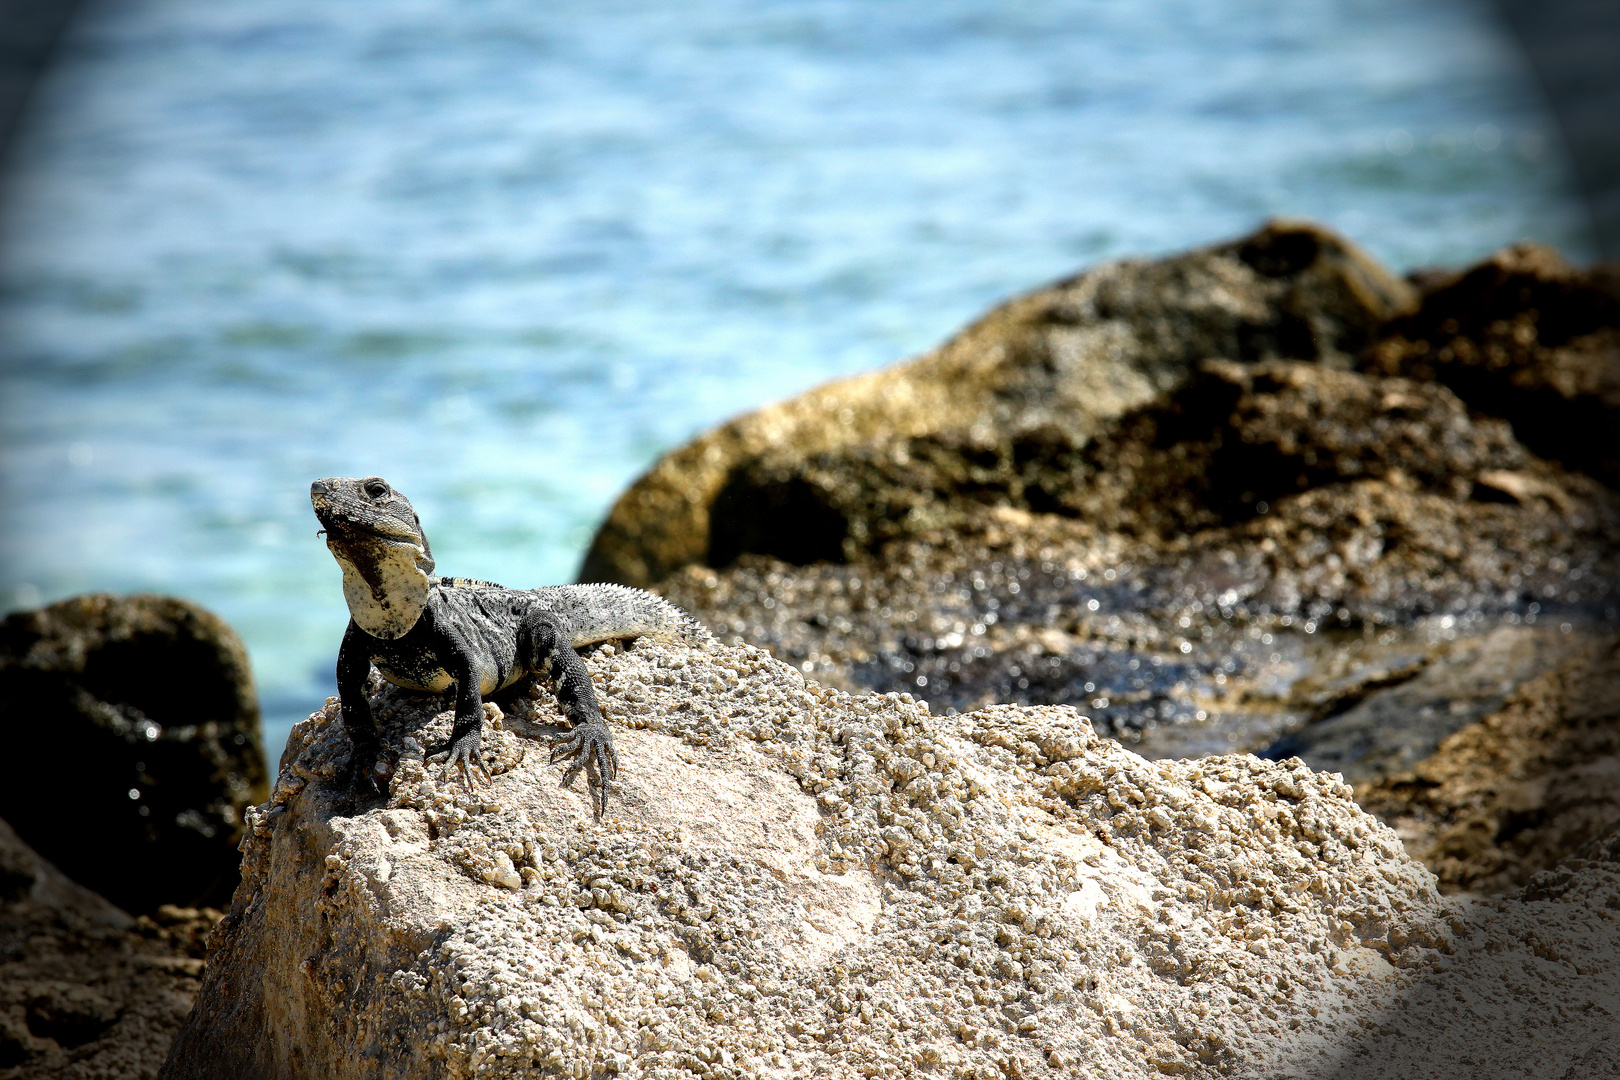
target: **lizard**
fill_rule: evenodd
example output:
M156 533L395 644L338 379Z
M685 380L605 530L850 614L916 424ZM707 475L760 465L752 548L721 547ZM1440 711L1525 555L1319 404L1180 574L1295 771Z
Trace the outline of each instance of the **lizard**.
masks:
M336 668L341 718L352 745L353 785L358 796L372 795L391 769L365 690L372 666L388 681L410 690L439 694L455 686L455 714L449 743L430 752L432 760L444 759L447 777L456 768L470 788L474 765L489 777L481 751L484 698L531 675L548 680L572 728L569 735L553 743L550 762L569 761L562 783L567 786L587 763L594 763L598 781L591 803L598 819L606 810L608 783L617 776L618 758L588 671L576 649L597 643L642 637L702 644L712 640L705 626L652 592L614 584L559 585L519 591L476 579L435 576L436 564L418 515L409 500L381 477L317 479L309 495L328 547L339 565L350 618L340 645Z

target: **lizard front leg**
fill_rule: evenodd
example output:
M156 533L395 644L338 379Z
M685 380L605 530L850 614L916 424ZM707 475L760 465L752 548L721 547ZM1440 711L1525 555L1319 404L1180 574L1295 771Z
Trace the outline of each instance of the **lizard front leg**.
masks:
M477 767L486 783L490 781L490 774L481 752L481 735L484 716L479 674L470 656L458 650L445 667L456 680L456 712L449 743L436 749L429 760L445 762L447 780L452 770L459 770L465 785L470 788L473 784L472 767Z
M595 763L599 784L592 802L596 817L600 818L605 811L609 784L617 775L618 761L611 734L598 705L589 672L584 662L571 646L569 636L556 617L547 612L532 612L524 618L520 640L521 655L528 670L552 682L556 698L573 726L570 735L554 744L550 760L570 762L561 782L567 786L588 763Z
M366 798L378 794L379 765L385 765L380 737L365 691L371 664L369 650L362 640L363 633L351 620L340 646L336 670L342 720L352 745L351 758L351 785L356 794Z

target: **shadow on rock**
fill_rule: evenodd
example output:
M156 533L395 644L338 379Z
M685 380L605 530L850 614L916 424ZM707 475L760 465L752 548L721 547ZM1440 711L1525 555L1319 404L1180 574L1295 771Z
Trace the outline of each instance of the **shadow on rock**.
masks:
M1393 825L1408 852L1435 871L1442 891L1458 894L1426 970L1397 991L1360 1041L1326 1056L1322 1068L1303 1075L1348 1080L1418 1076L1443 1078L1546 1077L1550 1080L1601 1080L1620 1076L1620 1002L1615 993L1614 971L1620 967L1620 767L1620 640L1612 637L1565 646L1561 664L1516 686L1498 709L1443 740L1432 757L1356 789L1357 802ZM1388 935L1382 949L1406 942Z
M0 813L24 839L77 881L133 912L148 912L165 903L226 905L237 882L243 811L267 793L258 706L244 648L236 634L217 617L184 601L160 597L95 594L8 616L0 626L0 718L17 766L0 792Z
M1382 1016L1368 1019L1353 1037L1324 1051L1318 1068L1277 1076L1333 1080L1380 1080L1418 1076L1447 1080L1535 1077L1550 1080L1610 1080L1620 1076L1620 1001L1614 974L1620 963L1620 833L1618 829L1585 844L1553 869L1536 874L1524 889L1495 898L1452 900L1443 931L1420 944L1416 975L1392 988ZM1372 943L1388 952L1411 945L1402 931L1391 929L1385 941Z
M194 1002L203 968L204 938L220 920L219 911L161 907L151 915L135 919L69 879L22 842L7 824L0 820L0 1073L16 1080L43 1080L48 1077L136 1077L156 1075L171 1040Z

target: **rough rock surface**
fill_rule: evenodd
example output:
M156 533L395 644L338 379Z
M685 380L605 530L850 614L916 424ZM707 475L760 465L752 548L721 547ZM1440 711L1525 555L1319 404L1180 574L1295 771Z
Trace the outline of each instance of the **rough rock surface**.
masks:
M160 596L92 594L8 616L0 624L0 725L15 767L0 791L0 816L11 822L23 839L74 879L129 911L150 912L163 904L227 904L237 881L242 810L263 799L267 790L258 705L245 650L235 632L213 614L184 601Z
M1157 261L1109 264L1004 305L929 356L755 412L673 451L620 500L587 559L584 573L637 581L669 569L658 588L731 641L762 645L816 679L851 690L911 691L942 713L1001 702L1071 704L1151 758L1251 750L1277 759L1294 755L1360 785L1412 769L1452 734L1500 710L1513 690L1603 640L1620 614L1620 503L1613 452L1620 388L1620 275L1568 267L1546 248L1514 247L1463 273L1432 272L1399 283L1339 238L1306 223L1278 222L1245 239ZM1546 850L1525 865L1555 863L1565 849Z
M1155 764L1096 734L1072 708L1001 706L943 719L906 695L845 696L750 647L638 645L591 652L586 661L614 718L623 766L608 820L593 823L583 782L566 791L529 738L559 721L543 693L523 715L489 709L493 784L470 792L422 759L419 748L449 731L449 702L382 687L373 702L387 738L404 753L387 799L356 807L334 785L350 752L334 702L295 729L271 801L250 811L242 885L212 942L206 984L164 1067L164 1077L433 1077L558 1075L743 1076L1577 1076L1611 1047L1620 1006L1620 851L1596 850L1533 883L1534 899L1448 900L1391 830L1359 809L1339 778L1245 755Z
M1552 250L1529 243L1506 249L1465 272L1433 272L1424 277L1425 300L1419 309L1387 326L1363 361L1368 370L1442 382L1478 411L1509 419L1519 439L1538 454L1620 485L1620 446L1613 437L1620 424L1620 266L1612 263L1582 271L1567 264Z
M1533 875L1553 867L1552 852L1574 852L1620 824L1620 640L1610 638L1573 653L1557 668L1520 685L1499 710L1444 739L1435 754L1414 766L1357 790L1360 805L1392 822L1411 854L1432 867L1445 891L1496 892L1525 884Z
M171 1041L191 1007L201 979L203 938L221 916L217 911L164 907L152 915L134 919L68 878L25 845L4 821L0 821L0 1078L8 1080L143 1080L156 1076Z

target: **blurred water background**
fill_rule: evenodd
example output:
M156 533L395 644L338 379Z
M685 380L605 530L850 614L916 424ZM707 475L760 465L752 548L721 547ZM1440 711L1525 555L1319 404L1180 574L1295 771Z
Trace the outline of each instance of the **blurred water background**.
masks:
M383 474L420 509L442 571L524 586L571 580L593 529L617 493L661 452L735 412L926 349L997 300L1109 257L1161 253L1230 236L1277 212L1321 218L1397 268L1464 261L1525 237L1591 256L1564 154L1528 72L1487 8L1457 0L1273 0L1008 3L1004 0L573 2L88 0L42 84L10 155L0 218L0 601L23 608L91 589L155 591L190 598L222 614L248 641L264 701L272 762L290 727L332 691L331 667L346 618L336 566L316 535L306 489L315 476Z

